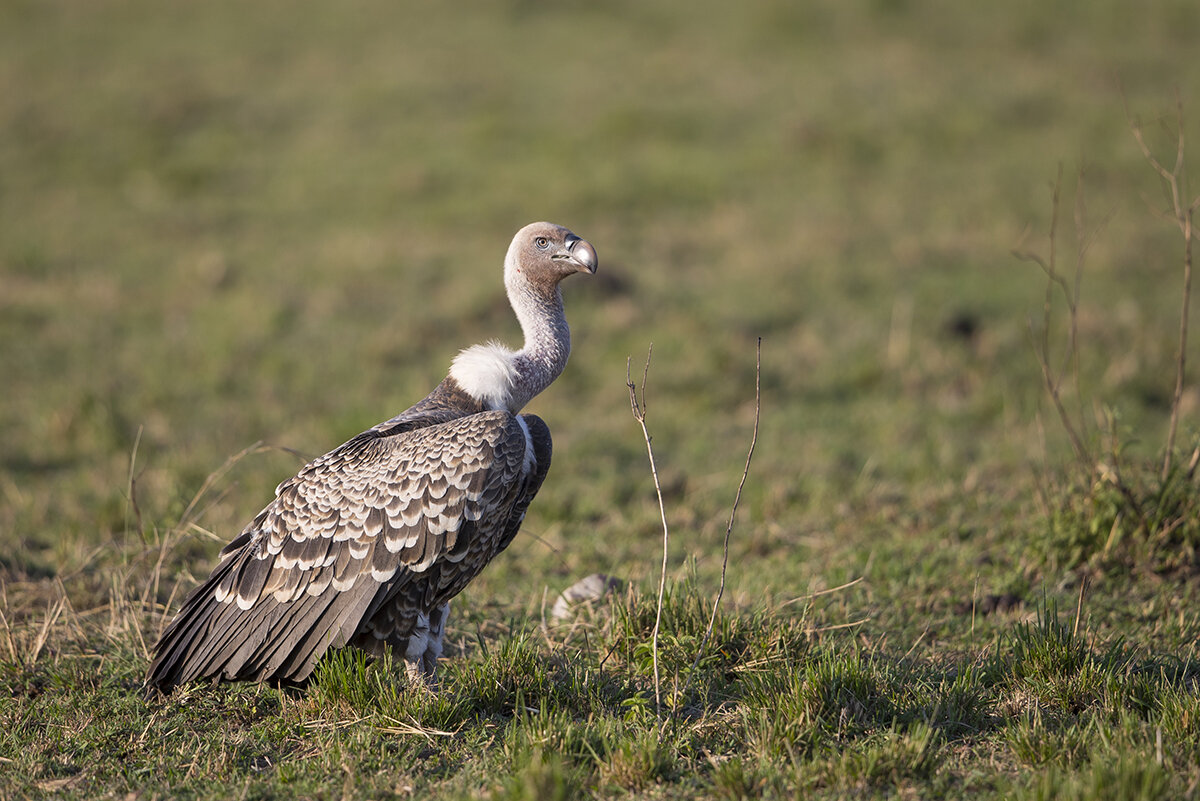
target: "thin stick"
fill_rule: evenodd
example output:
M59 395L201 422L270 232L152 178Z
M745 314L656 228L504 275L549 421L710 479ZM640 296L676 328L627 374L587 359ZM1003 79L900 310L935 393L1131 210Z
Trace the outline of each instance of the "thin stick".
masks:
M1034 348L1042 373L1045 386L1079 461L1094 471L1095 461L1062 401L1061 390L1062 380L1067 371L1065 367L1056 374L1051 363L1049 336L1052 315L1054 288L1057 284L1066 299L1072 334L1069 340L1066 365L1072 364L1076 328L1078 285L1082 267L1082 253L1076 267L1076 288L1073 293L1069 283L1057 272L1057 251L1056 247L1063 168L1060 162L1056 179L1052 189L1052 213L1048 238L1049 250L1048 259L1028 251L1014 250L1013 255L1019 259L1034 262L1046 273L1047 281L1043 310L1043 323L1040 341ZM1032 335L1033 324L1031 320L1030 327ZM1076 392L1080 393L1080 387L1076 386Z
M15 664L22 661L19 657L16 645L13 637L12 630L2 609L0 609L0 625L3 629L5 634L5 639L9 650L11 662Z
M630 377L630 360L627 358L627 386L629 390L632 412L640 426L645 440L663 528L663 551L655 621L652 636L652 656L655 696L656 717L661 714L661 700L658 655L658 642L664 598L669 548L669 530L665 511L665 507L650 437L646 424L646 385L653 347L652 342L648 349L643 375L641 398L639 403L636 386Z
M836 624L828 626L814 628L810 630L814 633L820 633L856 627L864 624L871 619L869 616L859 620L840 624Z
M779 604L780 609L802 601L808 601L822 596L831 594L853 586L864 580L865 574L838 586L818 591L802 596L790 599Z
M729 553L730 539L743 490L751 464L756 445L759 427L761 399L760 381L761 375L761 349L762 337L757 338L756 353L755 412L752 436L743 472L736 491L724 538L723 549L723 557L719 587L705 632L692 664L692 668L685 683L681 697L685 697L711 637L719 607L725 591Z
M1076 613L1072 631L1072 638L1077 637L1080 624L1084 599L1084 595L1087 581L1085 576L1081 581Z
M202 499L215 483L219 480L244 458L250 455L265 451L271 450L271 446L265 446L260 440L229 457L228 457L222 465L207 476L200 488L195 494L181 516L177 528L184 528L192 519L192 514Z
M1126 103L1126 113L1132 133L1144 157L1159 175L1170 192L1172 205L1171 214L1184 239L1183 288L1181 306L1179 346L1176 363L1176 377L1161 477L1164 481L1170 473L1184 386L1192 272L1194 228L1193 223L1195 210L1200 206L1200 195L1187 204L1184 198L1186 191L1184 118L1182 101L1177 88L1176 93L1177 132L1175 163L1172 169L1167 169L1155 156L1145 141L1140 123L1132 117Z
M125 534L128 534L130 511L133 513L139 535L144 536L144 529L141 511L136 499L137 484L136 459L142 436L144 427L139 425L130 457L127 483L128 501L125 516Z

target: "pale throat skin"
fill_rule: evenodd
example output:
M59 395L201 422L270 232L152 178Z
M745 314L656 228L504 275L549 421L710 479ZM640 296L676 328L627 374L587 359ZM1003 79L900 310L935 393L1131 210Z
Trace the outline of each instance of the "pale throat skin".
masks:
M561 374L570 355L570 332L565 317L559 282L575 272L595 273L598 258L593 247L567 229L550 223L540 222L525 226L514 238L505 257L505 283L507 295L524 334L524 345L520 351L514 351L497 342L473 346L460 352L453 361L449 374L463 390L489 409L517 413Z

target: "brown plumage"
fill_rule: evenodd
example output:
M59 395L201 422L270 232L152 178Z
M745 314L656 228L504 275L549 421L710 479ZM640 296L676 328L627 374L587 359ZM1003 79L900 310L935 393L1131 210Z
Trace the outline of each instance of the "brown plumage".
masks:
M505 261L505 286L525 335L525 346L517 352L492 344L466 349L455 360L448 377L421 402L314 460L277 488L275 499L221 552L219 562L206 581L194 590L158 642L146 684L167 693L179 684L205 676L229 680L304 682L327 649L353 645L378 654L390 648L404 660L410 675L431 676L439 656L450 601L513 539L550 466L552 437L542 419L517 412L561 373L571 349L558 283L573 272L595 273L597 262L593 247L561 226L536 222L517 232Z

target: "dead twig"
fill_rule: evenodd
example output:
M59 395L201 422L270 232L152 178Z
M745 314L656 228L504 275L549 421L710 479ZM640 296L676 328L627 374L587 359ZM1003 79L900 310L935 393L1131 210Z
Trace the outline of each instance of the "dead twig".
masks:
M208 475L185 509L176 527L179 531L184 529L202 514L194 514L202 500L216 483L243 459L250 455L271 450L273 448L258 441L226 459L222 465Z
M1084 174L1082 169L1078 175L1073 222L1075 227L1076 253L1074 281L1070 283L1058 272L1056 247L1062 182L1062 167L1060 163L1052 192L1052 211L1048 239L1048 257L1043 257L1033 252L1015 249L1011 252L1019 259L1036 263L1045 273L1047 280L1044 302L1041 334L1034 348L1043 379L1043 383L1074 450L1078 463L1086 470L1089 477L1111 483L1124 498L1148 536L1152 531L1139 499L1121 475L1117 435L1113 427L1109 432L1110 460L1106 462L1101 454L1092 451L1085 440L1087 429L1079 371L1078 325L1080 288L1087 254L1097 235L1109 223L1111 212L1094 229L1089 230L1083 192ZM1069 332L1062 366L1056 369L1052 363L1050 337L1056 288L1061 291L1067 310ZM1073 387L1079 406L1075 418L1066 408L1062 394L1062 382L1068 373L1072 376Z
M1043 306L1042 332L1035 351L1041 370L1044 384L1078 459L1094 469L1095 459L1087 446L1081 433L1084 427L1084 419L1081 413L1077 425L1063 403L1061 389L1062 380L1067 371L1066 367L1074 365L1075 389L1079 395L1076 340L1079 290L1084 254L1080 252L1077 258L1075 283L1073 288L1057 270L1057 238L1063 168L1060 162L1052 193L1052 211L1048 239L1048 257L1043 257L1034 252L1017 249L1011 251L1016 258L1037 264L1047 276L1047 282ZM1064 368L1055 370L1051 362L1050 341L1054 292L1056 287L1061 290L1067 305L1070 330ZM1076 223L1078 227L1083 215L1079 206L1081 191L1077 196ZM1029 328L1033 334L1033 325L1031 320Z
M1185 380L1186 357L1192 273L1194 226L1194 213L1200 205L1200 195L1190 201L1186 200L1185 140L1182 98L1176 89L1176 119L1177 125L1175 163L1170 170L1155 156L1145 140L1140 122L1131 115L1126 101L1126 113L1132 133L1144 157L1161 178L1170 195L1172 209L1165 215L1176 223L1184 239L1183 270L1183 285L1175 382L1161 476L1164 481L1170 473Z
M740 501L747 478L756 446L760 419L761 397L761 350L762 338L758 336L756 349L755 413L751 440L747 455L743 472L736 491L723 542L723 556L718 593L714 601L709 621L693 662L692 667L685 682L681 697L686 697L692 681L710 640L718 611L726 586L730 540Z
M130 457L127 482L128 504L126 509L125 530L127 534L130 524L130 514L132 514L138 532L144 539L144 527L142 515L137 499L137 484L136 459L143 433L143 426L139 426Z
M865 574L835 587L810 593L806 595L790 599L779 604L780 609L784 608L793 604L810 601L818 597L831 594L856 585L864 580Z
M630 359L627 359L627 387L629 391L632 413L639 424L645 441L659 508L663 531L663 551L655 621L652 634L652 657L656 716L661 715L661 700L658 655L658 643L664 598L669 549L669 530L665 510L665 506L651 442L646 423L646 385L653 347L652 342L648 349L643 375L640 401L637 392L637 388L630 376Z

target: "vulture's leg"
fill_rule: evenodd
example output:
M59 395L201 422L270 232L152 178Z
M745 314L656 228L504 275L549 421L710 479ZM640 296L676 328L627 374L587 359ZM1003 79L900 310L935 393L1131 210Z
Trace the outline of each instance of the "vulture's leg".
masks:
M402 651L406 674L412 683L432 686L435 676L437 661L440 657L443 649L443 637L449 610L449 602L432 610L428 616L419 613Z
M423 672L431 682L436 676L437 662L443 652L443 639L446 623L448 619L450 604L447 602L441 606L434 609L430 615L430 631L426 649L421 658Z

